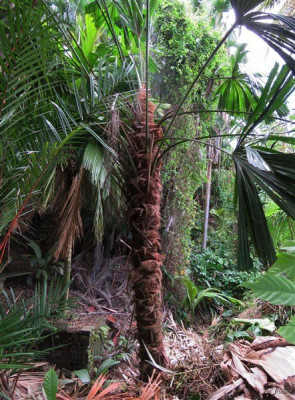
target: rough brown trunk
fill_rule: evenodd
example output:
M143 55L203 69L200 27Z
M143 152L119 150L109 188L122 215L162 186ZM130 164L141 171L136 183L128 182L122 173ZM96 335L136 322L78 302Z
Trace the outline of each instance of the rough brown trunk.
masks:
M158 148L158 142L162 137L162 129L154 124L154 105L149 102L148 111L148 138L149 146L146 145L146 96L144 88L138 95L138 106L137 119L134 123L133 130L128 134L131 145L132 159L137 172L136 176L128 180L129 204L129 222L132 235L132 243L131 260L133 265L132 280L135 299L135 310L138 333L141 377L145 379L152 374L153 366L146 361L150 359L146 350L145 345L158 365L166 366L166 359L163 342L162 325L162 274L161 270L163 259L161 254L160 235L159 231L161 220L160 211L162 186L160 177L161 163L159 161L151 175L151 166L155 159Z

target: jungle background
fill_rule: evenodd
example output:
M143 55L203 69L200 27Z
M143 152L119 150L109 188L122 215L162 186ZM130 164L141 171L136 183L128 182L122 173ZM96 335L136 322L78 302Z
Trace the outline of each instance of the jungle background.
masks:
M40 0L3 1L0 6L0 151L0 399L147 399L291 398L294 393L294 347L295 265L294 58L294 5L292 1L269 1L97 0ZM248 45L241 40L242 25L257 35L257 45L277 61L250 71ZM275 349L273 358L265 354L270 348ZM237 23L229 27L235 14Z

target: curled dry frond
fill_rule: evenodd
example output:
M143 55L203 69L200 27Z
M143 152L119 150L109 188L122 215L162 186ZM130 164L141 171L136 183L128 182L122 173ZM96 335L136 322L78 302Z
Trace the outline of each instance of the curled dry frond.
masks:
M67 250L70 243L75 243L75 240L81 238L83 234L83 229L81 215L80 211L81 211L83 187L85 170L82 166L79 171L73 180L65 202L61 209L59 213L59 228L56 235L57 244L54 252L54 256L56 259L61 258L65 258L67 254Z

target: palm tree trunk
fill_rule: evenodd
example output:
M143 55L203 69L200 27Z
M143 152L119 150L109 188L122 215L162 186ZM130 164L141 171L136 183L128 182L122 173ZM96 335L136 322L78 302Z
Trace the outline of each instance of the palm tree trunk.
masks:
M146 116L146 96L145 89L141 89L138 98L139 108L132 132L128 134L131 145L131 154L133 163L137 171L137 176L128 180L129 205L129 223L132 236L132 244L131 259L133 266L132 278L135 306L135 312L138 332L141 378L146 379L152 374L153 366L146 361L150 359L146 349L150 352L156 363L162 366L166 366L166 359L163 342L162 325L162 271L163 257L160 253L161 249L161 240L159 231L161 220L160 210L162 185L160 176L161 162L159 162L151 175L151 166L156 156L158 148L158 142L162 137L162 129L154 124L154 105L149 102L148 107L148 116ZM149 145L147 148L146 134L147 131ZM146 128L146 121L148 121L148 132Z

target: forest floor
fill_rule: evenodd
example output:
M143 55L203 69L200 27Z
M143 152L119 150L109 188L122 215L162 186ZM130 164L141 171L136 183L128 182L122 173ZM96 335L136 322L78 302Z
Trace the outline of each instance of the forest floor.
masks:
M103 399L107 400L123 398L133 400L204 400L233 399L240 400L273 399L286 400L295 399L295 347L274 336L263 336L256 338L253 332L251 342L245 339L235 340L230 343L225 343L225 335L229 319L222 316L222 311L213 318L211 314L196 316L192 325L177 321L170 308L165 305L164 314L164 340L169 366L167 371L161 371L160 375L147 384L139 381L136 335L136 325L128 282L128 269L115 267L118 260L108 261L94 276L80 259L73 267L74 279L70 296L75 305L57 322L58 331L66 331L65 338L85 331L89 337L86 360L79 368L75 368L71 355L78 355L80 348L65 347L65 353L55 351L59 359L41 362L30 369L17 374L11 374L0 369L0 391L7 393L8 399L14 400L23 399L42 400L46 398L42 387L46 372L53 367L59 378L57 399ZM118 383L114 397L109 394L99 397L89 397L90 388L103 362L107 363L104 372L108 382ZM236 316L242 318L263 318L270 313L269 305L260 302L253 305ZM12 286L17 300L29 299L35 291L15 280ZM60 362L64 356L73 368L65 367ZM5 289L9 291L9 281Z

